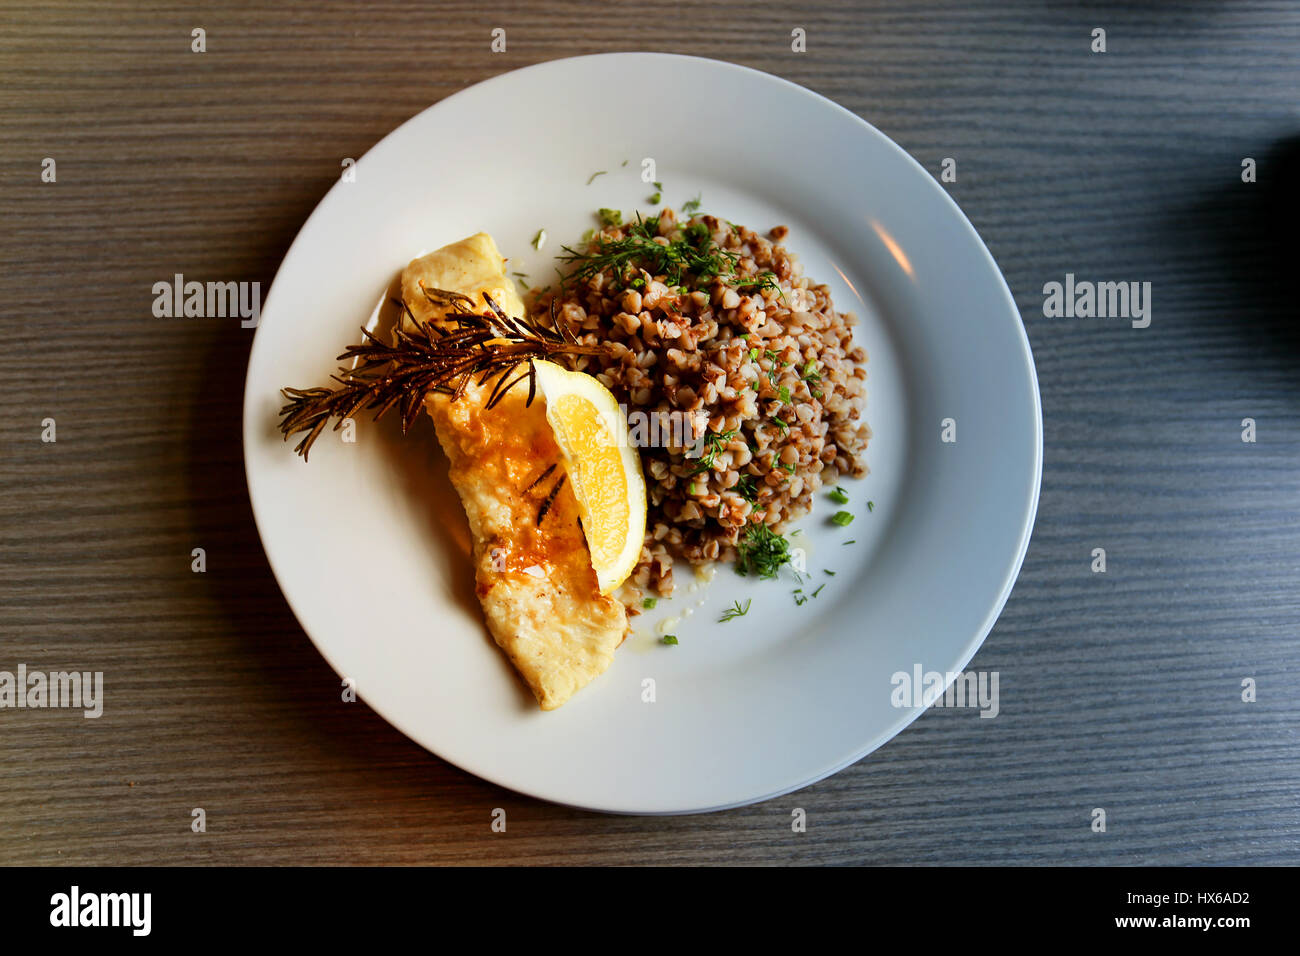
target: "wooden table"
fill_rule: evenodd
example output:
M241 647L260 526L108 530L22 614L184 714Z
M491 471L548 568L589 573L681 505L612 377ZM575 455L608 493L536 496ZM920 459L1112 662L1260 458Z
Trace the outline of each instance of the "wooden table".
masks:
M1300 863L1300 653L1300 339L1296 325L1297 58L1300 8L1280 1L1083 11L1074 5L762 4L527 3L509 15L479 4L318 4L224 11L74 2L0 11L0 293L5 342L0 368L0 666L105 672L104 718L60 710L0 710L0 863L602 863ZM337 679L293 619L269 571L249 513L240 445L241 388L252 335L232 321L154 318L152 285L173 275L269 282L289 243L341 168L414 113L473 82L552 57L642 48L718 57L778 74L828 96L879 127L937 175L951 156L959 175L948 187L996 256L1024 315L1040 378L1047 450L1037 528L1016 591L971 668L1001 673L1001 716L982 721L973 710L932 710L873 756L802 792L741 810L682 818L613 818L544 804L482 782L427 754L362 705L341 705ZM1077 278L1152 282L1152 325L1043 316L1043 283ZM508 29L508 52L490 52L490 31ZM791 832L791 808L806 809L807 833ZM1106 808L1107 833L1091 832L1093 808ZM807 53L791 52L793 28L806 29ZM506 834L490 829L495 807L508 811ZM207 573L190 571L195 547L206 549ZM207 833L191 832L194 807L205 808ZM1091 571L1093 549L1106 549L1107 572ZM1256 159L1258 182L1242 182L1245 157ZM1091 52L1095 27L1106 29L1106 53ZM44 158L56 160L56 182L41 182ZM192 29L202 27L207 52L192 53ZM1243 678L1255 680L1257 700L1243 703ZM1242 441L1244 418L1255 419L1256 442Z

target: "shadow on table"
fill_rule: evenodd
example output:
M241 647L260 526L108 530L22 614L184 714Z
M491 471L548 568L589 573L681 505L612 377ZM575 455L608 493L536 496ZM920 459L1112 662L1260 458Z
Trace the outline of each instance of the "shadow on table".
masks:
M1212 248L1225 277L1233 284L1239 306L1222 320L1244 323L1242 333L1259 336L1262 347L1284 349L1290 358L1300 357L1300 326L1294 287L1300 267L1300 133L1275 142L1263 155L1257 156L1257 182L1250 184L1233 180L1206 197L1191 210L1195 230L1187 238L1186 255Z

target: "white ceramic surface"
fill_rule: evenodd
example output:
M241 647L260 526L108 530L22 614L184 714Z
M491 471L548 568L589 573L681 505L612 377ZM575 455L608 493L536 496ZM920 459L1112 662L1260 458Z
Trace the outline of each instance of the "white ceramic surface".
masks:
M789 792L844 768L889 740L922 711L890 704L895 671L961 671L984 639L1008 597L1027 547L1038 497L1042 452L1041 412L1033 363L1016 307L989 252L935 179L882 134L840 106L779 78L715 60L628 52L559 60L504 74L443 100L388 135L357 163L355 182L338 182L323 199L286 255L263 309L247 376L244 421L246 469L257 524L276 578L304 629L340 676L354 679L359 696L396 727L447 761L504 786L551 801L614 812L692 812L740 805ZM829 284L838 307L858 314L857 338L869 351L870 476L845 482L856 518L846 529L827 521L840 507L819 494L816 512L801 523L817 599L796 607L792 577L760 583L721 567L714 581L692 592L690 569L679 570L677 596L641 618L610 670L557 711L542 714L483 628L464 554L468 532L428 420L403 440L392 423L359 422L354 445L327 431L305 465L276 432L280 387L322 384L396 273L413 255L485 229L533 284L553 276L551 256L590 226L596 207L652 210L640 172L647 156L673 207L699 194L705 210L762 231L784 223L808 274ZM653 73L664 120L650 121L628 92L638 72ZM753 600L747 617L719 625L720 611L736 600ZM661 645L654 625L694 609L671 627L681 644ZM957 420L957 442L939 441L945 418ZM528 245L539 227L549 234L540 253Z

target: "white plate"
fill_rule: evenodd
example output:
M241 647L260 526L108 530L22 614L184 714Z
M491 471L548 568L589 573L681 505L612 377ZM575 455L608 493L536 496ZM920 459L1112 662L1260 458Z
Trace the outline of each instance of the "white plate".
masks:
M961 671L992 627L1012 588L1031 534L1041 474L1041 414L1033 362L1016 307L992 258L967 220L929 173L878 131L827 99L776 77L718 61L660 54L620 53L552 61L496 77L442 101L386 136L321 201L287 254L265 303L251 355L245 394L244 437L249 493L269 562L296 617L334 669L392 725L452 764L514 790L570 805L615 812L666 813L722 809L781 795L834 773L888 741L922 711L890 703L896 671ZM804 527L817 599L796 607L793 578L762 583L721 568L712 584L691 594L689 568L678 573L678 595L641 619L609 670L556 712L541 713L485 630L473 593L466 524L428 420L402 440L393 422L359 421L353 445L326 431L305 465L277 433L280 387L322 384L392 279L413 255L486 229L517 269L537 279L553 276L551 256L591 226L595 208L648 209L653 187L639 180L643 158L653 158L669 205L701 195L705 210L761 231L784 223L808 274L830 285L837 306L860 316L856 337L869 350L870 477L845 483L856 519L847 529L827 522L839 507L822 496ZM703 599L703 606L674 626L680 645L659 644L652 625ZM737 598L754 602L747 617L719 625L719 612ZM957 442L939 440L946 417L957 422ZM539 227L550 237L540 253L528 245Z

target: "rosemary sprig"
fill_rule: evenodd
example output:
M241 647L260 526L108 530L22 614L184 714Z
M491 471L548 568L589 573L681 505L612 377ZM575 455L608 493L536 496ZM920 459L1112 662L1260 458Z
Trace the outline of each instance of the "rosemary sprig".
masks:
M355 363L331 377L339 387L283 388L282 393L288 401L280 411L280 429L286 440L293 434L308 432L294 450L304 458L330 419L338 419L333 430L362 409L373 410L375 422L397 405L403 434L415 423L426 395L435 391L459 398L475 376L480 386L497 376L484 406L490 409L515 385L528 378L530 405L536 394L536 371L532 361L562 354L598 354L603 347L582 345L552 312L550 328L540 322L508 316L485 292L479 313L470 298L460 293L422 287L426 299L444 312L444 322L419 322L405 301L394 300L413 325L413 330L396 329L392 346L363 328L364 342L347 347L337 361ZM512 378L512 372L525 363L528 369Z

